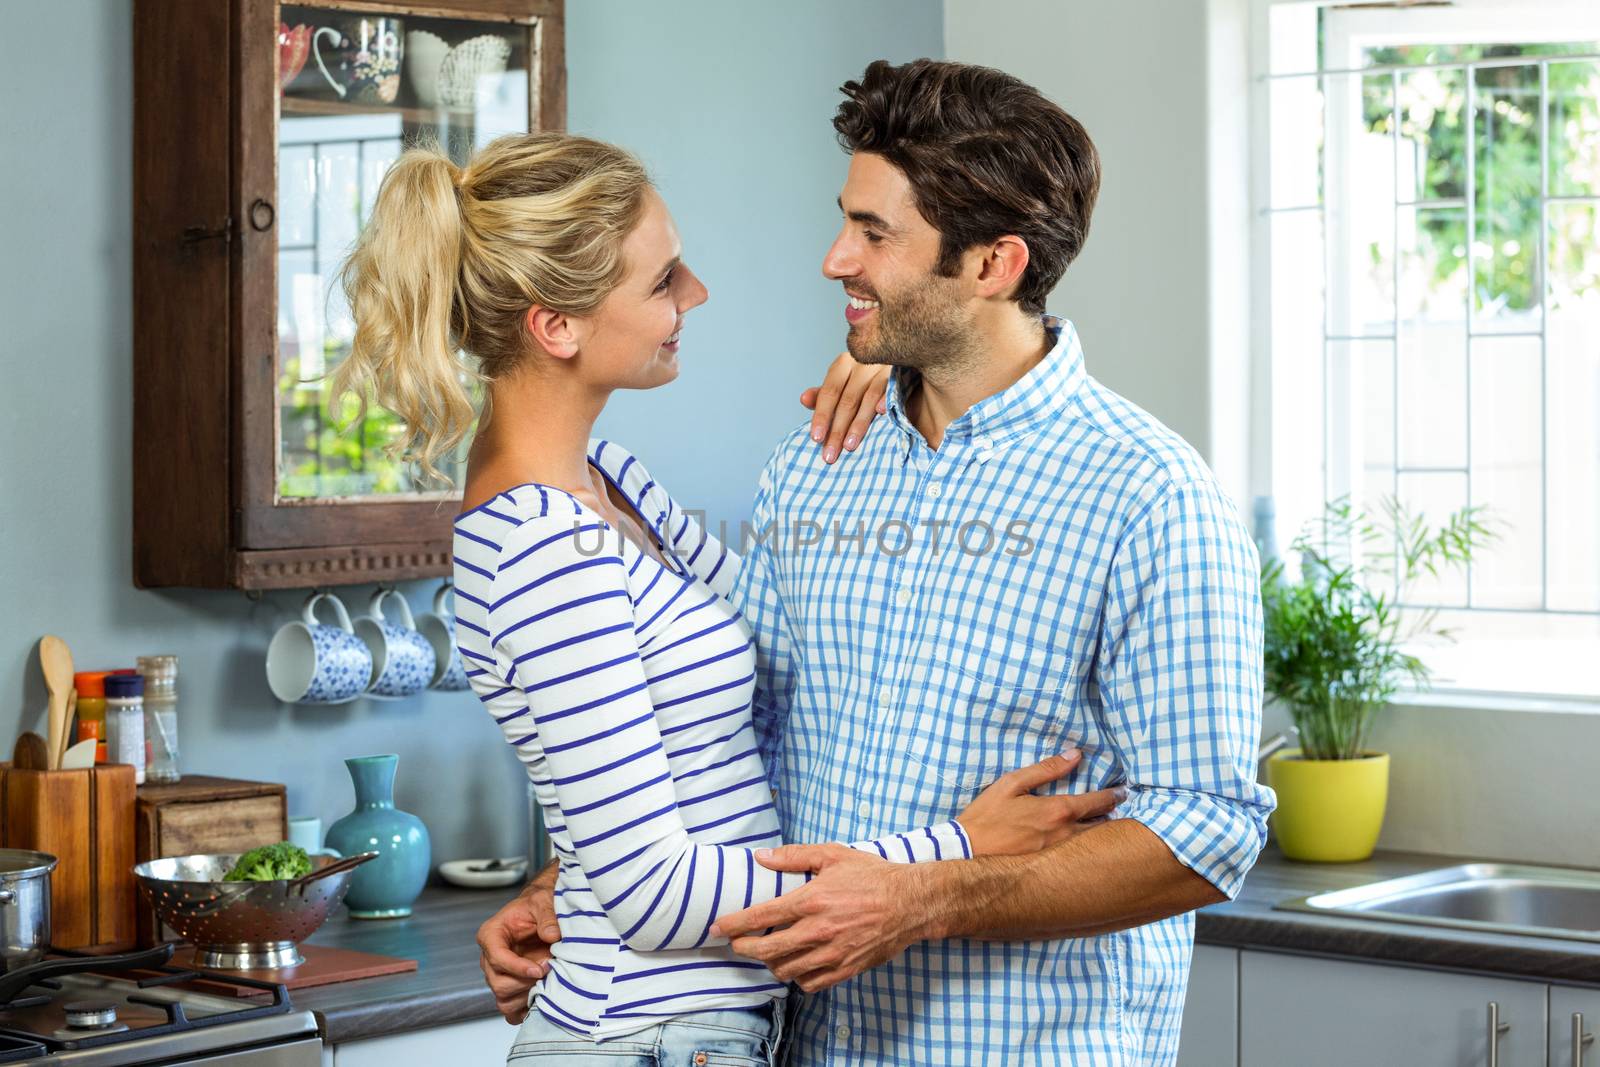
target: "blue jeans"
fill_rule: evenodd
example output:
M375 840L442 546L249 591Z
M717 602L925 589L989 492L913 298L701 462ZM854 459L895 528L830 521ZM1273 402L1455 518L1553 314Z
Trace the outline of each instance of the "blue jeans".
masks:
M783 1003L777 1002L758 1008L699 1012L670 1019L634 1033L598 1043L551 1021L534 1006L519 1029L507 1059L508 1065L569 1064L579 1067L775 1067L783 1024Z

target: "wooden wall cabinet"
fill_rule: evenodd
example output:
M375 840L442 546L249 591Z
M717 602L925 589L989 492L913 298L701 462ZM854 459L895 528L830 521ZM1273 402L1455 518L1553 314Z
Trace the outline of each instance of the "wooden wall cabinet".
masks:
M447 575L459 493L425 492L410 469L383 457L384 411L342 436L324 416L319 377L336 365L353 329L336 282L338 264L363 223L387 163L408 144L434 139L459 161L497 134L565 126L564 0L317 0L296 4L265 0L136 0L134 23L134 325L133 569L135 585L262 589L389 581Z

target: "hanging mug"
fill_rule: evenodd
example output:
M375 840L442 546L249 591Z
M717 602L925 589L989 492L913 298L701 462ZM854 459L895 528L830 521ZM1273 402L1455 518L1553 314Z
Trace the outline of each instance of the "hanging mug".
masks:
M398 93L403 45L403 20L391 17L362 16L350 19L344 26L323 26L312 35L312 55L324 79L339 98L361 103L393 103ZM331 41L327 55L332 67L324 60L323 41Z
M281 626L271 641L266 658L266 670L269 686L275 697L286 703L315 704L340 704L355 699L367 689L372 675L373 659L368 646L356 635L344 606L336 596L321 592L312 594L303 607L301 618ZM325 602L334 609L339 624L329 625L319 622L315 613L318 605Z
M471 687L456 641L457 622L452 611L446 611L446 599L454 590L453 581L447 580L437 591L434 597L432 613L423 615L418 624L418 630L427 640L435 652L437 666L429 687L436 690L449 691L462 691Z
M356 634L370 649L373 663L371 683L365 694L371 698L393 700L414 696L425 688L434 675L436 667L434 652L428 642L416 629L408 604L397 589L381 589L372 596L368 615L355 621ZM391 598L397 606L402 624L391 623L384 615L384 603Z

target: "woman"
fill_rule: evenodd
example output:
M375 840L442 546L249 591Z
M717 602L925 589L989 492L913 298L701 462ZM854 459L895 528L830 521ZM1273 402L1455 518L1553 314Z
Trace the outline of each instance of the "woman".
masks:
M434 150L409 150L391 167L344 278L358 333L334 388L373 397L406 420L405 448L428 469L463 437L473 414L455 351L475 357L488 399L473 447L455 536L458 640L477 694L529 771L560 866L556 894L562 938L510 1055L516 1062L741 1063L769 1062L778 1043L783 986L708 932L715 918L800 885L804 878L761 868L752 850L782 843L750 722L755 655L748 628L726 598L739 563L618 443L590 439L594 423L613 390L662 386L675 378L683 316L706 299L706 289L685 264L670 216L639 163L619 148L576 136L537 133L500 138L460 169ZM1020 794L1014 783L986 791L956 820L857 845L902 863L1031 850L1066 836L1059 799ZM1071 765L1056 757L1036 780L1060 777ZM857 380L846 392L875 397Z

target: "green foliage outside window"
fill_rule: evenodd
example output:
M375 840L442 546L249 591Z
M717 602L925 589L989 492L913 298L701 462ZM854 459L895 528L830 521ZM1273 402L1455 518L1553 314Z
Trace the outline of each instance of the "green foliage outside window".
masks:
M421 485L415 465L389 456L383 447L398 436L402 425L398 417L377 405L369 405L364 418L357 424L358 400L347 394L337 412L328 412L326 404L326 377L303 381L298 357L284 359L278 384L281 444L278 494L285 499L422 492L434 487ZM324 345L325 366L332 368L348 346L331 340Z
M1467 191L1466 78L1474 77L1476 123L1473 133L1476 314L1538 310L1545 285L1539 274L1541 167L1540 72L1536 64L1477 69L1400 72L1398 85L1401 150L1418 152L1417 189L1400 189L1401 200L1463 200ZM1547 75L1550 191L1552 195L1600 195L1600 64L1589 62L1550 63ZM1419 211L1416 221L1438 288L1465 286L1467 241L1465 210ZM1592 209L1551 214L1550 275L1569 280L1579 291L1600 284L1587 235L1594 227ZM1385 66L1477 60L1499 56L1570 55L1596 51L1593 43L1495 46L1408 46L1370 50L1368 63ZM1389 74L1362 78L1364 125L1372 133L1391 134L1395 115ZM1383 255L1375 244L1370 250L1375 262Z

